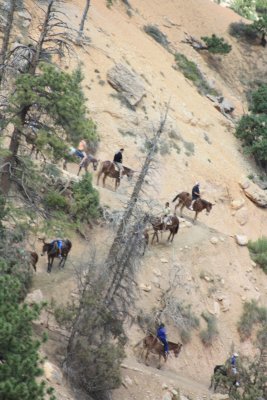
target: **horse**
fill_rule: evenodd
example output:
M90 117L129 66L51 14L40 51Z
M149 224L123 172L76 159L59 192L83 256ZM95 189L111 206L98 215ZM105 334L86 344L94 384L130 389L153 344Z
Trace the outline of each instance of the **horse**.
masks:
M168 355L165 354L164 349L163 343L155 336L152 334L148 334L143 340L143 351L146 350L145 361L146 365L148 365L148 357L150 352L155 353L153 354L158 354L159 357L158 362L158 367L156 368L160 369L161 367L160 360L161 362L161 357L163 357L166 364L167 358L168 360ZM175 357L177 358L182 348L182 343L175 343L168 341L169 352L173 352Z
M79 164L79 169L77 175L78 176L79 176L81 169L84 168L86 172L88 172L88 168L91 163L92 163L93 167L93 170L96 171L98 167L100 160L97 159L90 154L89 154L86 159L81 163L83 164ZM63 170L67 170L67 164L68 160L69 159L65 158L63 164Z
M58 246L56 241L52 241L51 243L47 243L43 240L42 256L47 252L48 261L48 265L47 272L50 273L52 269L53 261L54 263L54 258L59 258L59 251ZM59 268L64 268L68 255L72 247L72 244L70 240L66 239L67 240L62 240L62 246L61 253L62 257L59 264Z
M170 233L167 240L168 241L172 242L174 237L178 232L179 228L179 220L176 215L173 215L169 218L171 218L171 224L167 224L165 229L170 231ZM151 223L154 230L154 231L151 242L152 245L155 238L156 237L157 238L157 242L159 242L158 231L163 231L165 223L159 218L157 218L151 221Z
M215 393L217 388L220 385L229 390L229 394L233 389L238 387L237 384L239 380L239 374L233 374L231 366L227 367L226 365L216 365L213 372L209 389L213 389Z
M203 199L199 198L193 202L193 211L195 211L195 216L193 222L195 223L196 220L199 213L205 209L206 209L206 215L210 215L209 214L212 208L213 204ZM183 208L185 207L189 208L192 202L192 196L187 192L180 192L171 202L175 202L178 198L179 200L175 207L175 211L178 207L182 207L180 209L180 216L182 216Z
M33 267L33 268L36 273L36 266L39 258L37 253L32 251L29 251L30 262Z
M99 184L99 180L102 174L104 175L103 178L103 187L105 187L105 181L107 177L110 177L115 179L115 192L116 190L120 184L120 178L119 171L116 170L115 167L114 163L110 161L103 161L101 165L100 170L98 174L97 181L97 185ZM127 176L129 180L131 180L133 176L134 172L133 170L123 165L123 169L122 176L125 175Z

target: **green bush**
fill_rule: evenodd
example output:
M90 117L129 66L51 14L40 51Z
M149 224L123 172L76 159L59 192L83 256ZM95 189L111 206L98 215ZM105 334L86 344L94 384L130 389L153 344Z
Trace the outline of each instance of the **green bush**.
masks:
M257 18L256 7L254 0L233 0L231 3L231 7L235 12L244 17L251 20L255 20Z
M44 203L47 208L51 210L65 210L69 207L67 199L56 191L52 191L50 192L44 196Z
M19 281L15 278L8 275L0 275L0 351L1 355L0 376L0 399L7 400L44 400L46 398L46 393L51 393L51 389L46 390L44 381L37 383L36 378L42 376L42 371L39 366L40 362L38 351L41 343L33 338L32 327L32 322L37 319L40 311L40 307L36 305L30 307L25 304L19 304L21 288ZM54 396L49 398L55 400Z
M257 90L253 92L251 96L252 96L251 103L252 101L251 111L256 114L267 114L267 86L266 84L262 84Z
M213 54L227 54L231 51L232 47L232 46L227 43L224 38L221 38L217 36L214 34L213 33L211 37L204 36L206 37L201 37L201 38L205 43L209 52Z
M260 238L256 241L249 241L248 247L252 258L256 263L260 265L260 266L267 275L267 237L263 237L261 238Z
M267 308L265 307L258 306L256 301L255 300L251 300L251 302L247 302L244 304L243 311L242 315L238 323L238 330L242 341L250 337L252 333L253 327L257 324L259 324L263 326L267 326Z
M206 346L211 346L213 342L214 339L218 336L217 321L216 317L214 315L210 315L206 313L202 313L201 315L206 322L208 327L200 332L200 336L202 343Z
M92 178L91 174L87 173L83 177L81 181L73 185L73 194L74 202L71 207L71 211L75 219L78 221L90 222L90 220L98 217L99 213L99 194L97 190L93 188L92 182Z
M244 39L247 41L249 41L254 42L257 38L257 31L256 33L254 29L251 29L251 25L247 24L246 24L243 22L234 22L229 25L229 29L228 30L230 35L239 39Z
M176 64L178 68L183 74L187 79L191 80L198 89L199 93L204 94L214 94L214 95L218 94L215 89L211 88L201 72L197 66L193 61L188 60L186 56L180 53L176 53L175 58Z

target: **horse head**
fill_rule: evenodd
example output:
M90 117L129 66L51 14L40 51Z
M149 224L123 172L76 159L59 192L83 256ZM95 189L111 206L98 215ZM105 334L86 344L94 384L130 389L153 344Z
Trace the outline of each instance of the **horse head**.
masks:
M49 251L50 247L50 243L46 243L44 242L42 249L41 256L42 256L47 252Z
M93 167L94 171L96 171L98 167L98 165L100 161L101 160L97 159L99 160L95 159L93 161Z
M183 345L182 343L178 343L174 350L174 354L176 358L177 358L181 350Z
M129 182L133 177L135 171L134 171L129 168L127 168L126 172L125 170L128 180Z
M215 205L207 201L205 201L206 215L210 215L209 214L212 209L212 206Z

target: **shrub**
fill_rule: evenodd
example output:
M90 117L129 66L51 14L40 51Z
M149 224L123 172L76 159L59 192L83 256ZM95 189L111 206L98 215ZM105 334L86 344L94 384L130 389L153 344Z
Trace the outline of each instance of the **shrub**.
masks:
M255 115L246 115L241 118L237 126L236 131L236 136L242 140L244 144L244 148L246 153L253 155L255 159L262 167L266 167L267 163L267 116L263 114L261 115Z
M198 67L194 62L187 59L186 56L180 53L176 53L175 58L176 64L178 68L183 74L187 79L191 80L198 89L199 93L204 94L217 94L217 92L212 88L211 88L201 72Z
M267 326L267 308L258 306L256 301L255 300L251 300L251 302L246 302L244 305L243 309L243 313L238 323L238 330L242 341L250 337L252 333L252 330L255 324L260 324L263 326Z
M167 154L170 154L170 147L167 141L162 140L161 139L160 144L159 150L161 155L163 156Z
M232 46L227 43L224 38L221 38L217 36L214 34L213 33L211 37L204 36L206 37L201 37L201 38L205 43L209 52L213 54L227 54L231 51L232 47Z
M200 337L202 341L205 346L209 346L212 345L213 340L218 336L217 321L216 317L212 315L210 315L206 313L202 313L201 315L206 322L208 327L200 332Z
M144 31L154 39L157 43L161 44L164 48L168 49L169 47L169 42L166 35L161 32L156 26L151 25L148 25L144 26Z
M261 238L260 238L256 241L249 241L248 247L252 258L256 263L260 265L260 266L267 275L267 237L263 237Z
M68 207L68 202L64 196L55 191L52 191L50 192L44 196L44 203L48 209L53 210L66 210Z
M89 222L91 218L92 219L98 218L99 212L99 195L97 191L93 187L92 182L92 178L91 174L87 173L83 177L81 181L73 185L73 193L74 203L71 208L72 213L76 220L81 221L85 221Z
M251 30L251 25L246 24L243 22L234 22L229 25L229 30L228 30L230 35L237 38L242 39L242 38L246 40L247 41L251 41L251 42L255 41L257 37L257 33L252 29Z
M244 17L251 20L255 20L257 18L256 7L254 0L233 0L231 3L231 7L235 12Z
M252 103L251 110L253 113L260 114L267 114L267 86L266 84L262 84L257 90L252 93L251 97L252 97L251 101Z
M21 288L19 281L15 278L8 275L0 275L0 306L1 310L0 319L0 343L1 355L0 376L0 399L11 400L17 399L24 400L44 400L46 398L46 392L51 394L51 389L46 390L44 381L37 383L36 378L42 375L42 371L39 366L40 361L38 351L40 344L37 340L33 339L32 328L32 322L37 319L41 308L35 304L31 307L19 303ZM53 395L50 399L56 400Z

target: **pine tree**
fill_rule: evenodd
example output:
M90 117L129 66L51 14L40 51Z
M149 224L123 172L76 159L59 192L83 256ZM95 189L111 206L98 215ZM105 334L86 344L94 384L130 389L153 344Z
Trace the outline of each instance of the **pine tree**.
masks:
M221 38L217 36L214 34L210 37L205 36L200 38L205 42L206 46L206 50L213 54L228 54L231 50L232 48L233 47L226 42L225 42L224 38Z
M44 400L46 390L44 382L37 383L36 378L42 375L42 371L39 365L40 361L38 353L40 342L34 339L32 333L32 321L36 319L39 315L40 307L36 305L31 308L24 304L19 304L20 288L19 280L3 273L0 277L0 355L1 359L0 368L0 400ZM55 399L54 396L49 399Z

